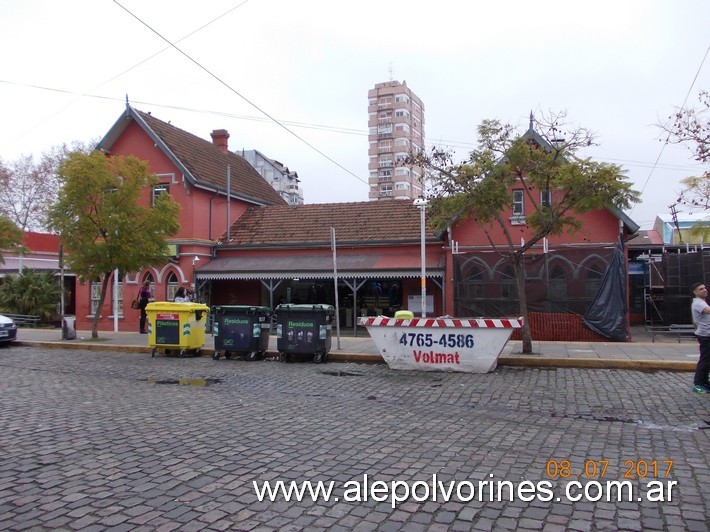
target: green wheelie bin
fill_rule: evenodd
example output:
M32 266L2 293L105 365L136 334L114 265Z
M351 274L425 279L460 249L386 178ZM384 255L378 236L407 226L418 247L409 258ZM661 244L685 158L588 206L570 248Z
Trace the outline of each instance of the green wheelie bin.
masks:
M279 306L275 309L277 320L277 347L282 361L290 362L294 355L301 354L311 355L314 363L324 363L331 348L332 325L334 317L334 306L322 304L309 305L305 304L285 304Z
M240 355L251 361L263 359L268 348L272 312L269 307L263 306L230 305L232 306L216 306L212 307L213 321L214 349L213 359L218 360L223 354L226 359L230 359L234 355Z

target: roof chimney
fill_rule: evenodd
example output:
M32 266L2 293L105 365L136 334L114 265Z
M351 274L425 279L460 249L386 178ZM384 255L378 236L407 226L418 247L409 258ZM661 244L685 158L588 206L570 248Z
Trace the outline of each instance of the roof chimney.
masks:
M220 148L223 153L228 154L228 139L230 135L227 130L223 129L213 130L211 136L213 144Z

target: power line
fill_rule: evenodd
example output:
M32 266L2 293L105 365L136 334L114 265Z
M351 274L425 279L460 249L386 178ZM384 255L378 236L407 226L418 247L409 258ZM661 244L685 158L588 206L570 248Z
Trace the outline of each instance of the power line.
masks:
M269 118L250 115L242 115L220 111L183 106L158 103L140 100L133 100L134 104L156 108L169 109L199 114L225 117L240 120L259 122L272 122ZM294 121L281 119L280 122L293 127L325 131L341 134L357 136L368 136L368 130L323 124ZM125 102L125 96L117 97L86 93L78 93L73 91L40 85L23 83L0 79L0 83L10 85L76 96L83 98L90 98L121 102ZM615 161L624 165L676 171L690 171L697 170L698 166L691 165L663 164L656 162L632 160L604 157L592 157L594 160ZM440 146L446 146L452 148L474 149L476 144L463 141L456 141L441 139L436 143L427 141L427 147Z
M300 141L347 173L369 186L369 183L336 161L321 150L300 136L256 104L240 93L230 85L185 52L165 37L160 33L118 2L118 0L114 0L115 3L144 26L163 40L187 59L234 94L256 109L290 134Z
M709 45L696 72L692 82L688 90L682 105L680 111L684 109L691 92L699 76L705 62L710 52L710 47ZM662 145L658 155L650 172L645 181L640 193L643 194L648 183L655 170L662 155L670 139L671 134L669 131ZM631 214L636 205L630 210Z
M83 97L103 98L99 96L83 94L79 94L79 96L54 112L46 116L21 134L22 137L53 117L56 116L69 107L79 99ZM177 40L176 42L181 42L196 34L233 11L241 7L249 1L245 0L224 12L201 26ZM92 91L97 89L113 81L171 48L169 45L135 64L129 68L94 87ZM35 88L40 88L46 90L55 90L50 88L44 87L32 86ZM66 91L62 91L56 90L58 92L62 92L68 94L76 94ZM104 98L107 99L114 99L112 98Z

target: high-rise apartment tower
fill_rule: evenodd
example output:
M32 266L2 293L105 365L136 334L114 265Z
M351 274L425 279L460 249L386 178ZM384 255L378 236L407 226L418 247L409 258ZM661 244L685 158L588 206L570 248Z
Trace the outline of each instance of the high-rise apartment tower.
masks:
M374 88L368 91L369 161L369 200L396 199L412 200L423 194L422 167L406 164L407 155L424 150L424 106L420 99L407 87L406 82L390 81L376 84Z

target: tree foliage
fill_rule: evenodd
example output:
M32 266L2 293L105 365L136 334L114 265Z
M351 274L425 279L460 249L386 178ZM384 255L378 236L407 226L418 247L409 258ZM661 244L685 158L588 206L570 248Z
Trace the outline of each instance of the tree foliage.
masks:
M4 259L2 253L3 250L9 251L21 249L22 239L22 231L7 217L0 215L0 264L4 264Z
M435 149L429 155L420 156L418 162L426 168L431 200L430 217L440 230L456 220L475 219L486 234L492 247L512 265L516 278L521 315L525 318L523 332L523 353L532 352L522 259L525 252L545 237L578 230L580 226L578 215L593 210L614 207L622 209L639 200L638 194L625 179L623 170L618 166L581 157L579 151L593 144L593 134L584 128L567 128L564 123L565 115L560 113L537 122L537 130L532 127L523 135L512 126L496 120L485 120L478 128L478 146L463 163L455 164L448 152ZM513 207L512 188L523 190L527 205L524 223L530 231L523 245L513 235L510 219ZM490 231L497 226L504 235L505 243L494 242ZM548 191L549 204L541 204L539 191Z
M60 299L60 287L54 272L37 272L31 269L25 269L19 274L12 274L5 277L3 283L0 287L0 308L5 311L11 313L37 315L44 320L50 320L57 310Z
M62 185L56 204L50 209L49 220L64 246L68 266L80 279L91 280L101 278L102 282L98 308L102 308L111 274L116 269L122 272L137 271L145 267L165 262L169 253L166 239L179 231L179 205L167 194L160 194L151 207L140 200L142 193L159 182L155 176L148 173L146 163L132 156L106 156L99 152L89 154L74 152L63 161L58 170ZM92 336L97 339L100 312L95 312Z
M57 169L66 156L72 151L82 151L86 153L90 151L87 144L75 142L71 146L63 145L55 147L43 153L37 162L33 156L23 156L14 161L7 163L0 160L0 214L10 219L23 231L41 231L48 229L48 222L47 218L49 209L56 201L60 185Z

